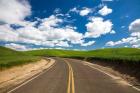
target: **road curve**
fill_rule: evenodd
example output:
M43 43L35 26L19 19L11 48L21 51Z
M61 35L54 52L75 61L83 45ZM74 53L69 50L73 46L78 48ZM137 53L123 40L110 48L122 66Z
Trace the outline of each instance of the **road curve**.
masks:
M140 93L140 92L129 86L121 84L116 81L110 77L99 71L88 66L83 64L83 62L79 60L71 59L55 58L56 62L56 64L51 68L47 71L46 71L42 74L36 78L25 84L19 87L18 86L14 89L7 91L7 93Z

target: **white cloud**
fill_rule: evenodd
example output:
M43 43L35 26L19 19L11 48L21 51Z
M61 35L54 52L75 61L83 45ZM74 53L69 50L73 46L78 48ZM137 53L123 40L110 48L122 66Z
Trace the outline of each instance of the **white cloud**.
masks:
M94 41L90 41L86 43L82 43L81 46L90 46L94 44L96 42Z
M113 29L110 33L111 34L115 34L116 33Z
M112 41L108 41L106 44L106 46L115 46L116 44L116 43Z
M129 30L132 32L140 32L140 19L136 19L136 20L132 22L129 26Z
M14 43L8 43L10 44L5 44L5 47L10 48L16 50L23 50L21 51L26 50L27 50L27 47L26 46Z
M140 46L140 44L135 44L137 45L132 45L133 48L139 48Z
M112 9L107 7L108 6L104 6L101 10L100 9L98 13L103 16L105 16L111 13L112 13Z
M84 7L81 9L77 9L77 7L75 7L69 10L71 11L68 12L73 12L77 13L82 16L84 16L88 15L88 14L93 12L93 10L89 8L85 7Z
M85 37L91 37L95 38L100 37L100 36L111 32L112 31L112 27L113 25L111 21L109 20L104 21L103 18L99 17L93 17L92 19L91 17L91 22L87 23L86 26L88 32L85 33Z
M101 0L104 2L108 2L109 1L110 2L114 0Z
M51 16L47 18L41 19L42 24L40 24L39 29L43 30L44 29L48 30L52 28L53 27L59 26L58 25L58 24L63 22L63 20L59 18L54 15L51 15Z
M107 42L106 45L107 46L115 46L123 44L135 44L133 43L137 42L137 38L135 37L127 37L129 38L124 38L120 40L115 42L111 41Z
M28 22L25 27L24 27L17 29L16 30L11 28L10 25L6 24L4 25L0 25L0 41L20 42L22 43L38 45L54 47L56 46L67 47L71 47L72 44L80 44L85 41L83 39L83 34L76 31L76 28L73 26L69 26L59 27L60 22L64 21L63 20L58 18L55 16L50 16L49 18L41 19L40 18L41 23L38 27L38 28L33 25L37 22Z
M5 22L3 23L15 24L19 23L23 21L25 17L29 16L31 13L31 7L27 0L9 0L11 1L7 0L0 0L0 14L1 12L0 17L0 21Z
M87 7L83 8L80 12L80 15L83 16L85 16L92 12L93 11L89 8L85 8Z
M73 7L75 8L70 9L70 12L74 12L79 13L79 9L78 11L77 7Z
M110 41L106 43L106 46L115 46L125 44L131 45L129 46L137 48L140 47L140 19L136 19L136 20L130 23L129 27L129 31L131 31L131 32L130 36L126 38L122 38L121 40L117 41L113 42L115 41Z
M70 47L70 46L67 41L60 41L58 42L57 42L55 46L66 47Z
M140 32L133 32L133 34L132 32L130 36L135 37L136 37L140 38Z
M18 38L18 34L13 30L15 29L12 29L9 25L5 24L6 25L0 25L0 41L16 41Z
M132 46L133 47L140 47L140 38L136 37L127 37L129 38L124 38L118 41L114 42L115 41L110 41L106 43L106 46L112 46L110 47L114 46L118 46L124 44L128 44Z

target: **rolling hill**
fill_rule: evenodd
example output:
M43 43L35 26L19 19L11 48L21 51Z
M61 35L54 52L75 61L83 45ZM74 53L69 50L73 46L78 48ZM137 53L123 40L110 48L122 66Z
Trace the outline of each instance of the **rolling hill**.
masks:
M114 60L132 61L139 62L140 60L140 49L134 48L108 48L106 49L91 50L89 51L81 51L65 50L51 49L47 49L37 50L29 51L25 52L25 53L36 56L52 56L67 57L75 57L88 58L92 58L103 59L115 61Z
M0 46L0 70L11 67L16 65L20 65L25 64L31 62L36 62L34 61L39 60L39 57L35 56L32 56L22 52L17 51L7 48Z
M93 59L104 60L114 62L120 62L130 64L130 65L140 63L140 49L132 48L112 48L102 49L86 51L81 51L67 50L51 49L47 49L37 50L27 51L21 52L10 49L0 46L0 69L11 67L17 65L25 64L26 63L33 62L39 59L40 59L41 56L46 56L53 57L51 56L60 57L78 58L90 60Z

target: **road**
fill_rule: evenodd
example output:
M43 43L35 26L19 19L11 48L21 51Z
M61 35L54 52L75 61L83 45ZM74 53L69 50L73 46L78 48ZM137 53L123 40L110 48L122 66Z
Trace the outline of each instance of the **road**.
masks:
M122 84L119 83L112 78L105 74L101 72L96 69L92 68L87 65L84 65L82 61L77 60L73 59L69 59L55 58L56 62L53 67L52 66L49 70L45 71L37 77L24 84L22 84L14 88L7 93L140 93L140 92L129 86Z

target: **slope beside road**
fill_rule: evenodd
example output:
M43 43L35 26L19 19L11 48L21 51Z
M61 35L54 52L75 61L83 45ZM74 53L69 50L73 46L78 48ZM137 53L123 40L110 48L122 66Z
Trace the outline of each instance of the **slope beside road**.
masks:
M53 67L48 70L44 71L44 72L35 78L31 79L30 81L16 87L15 88L8 91L6 92L9 93L140 93L140 91L137 90L125 84L121 83L117 81L105 74L98 70L91 67L87 65L85 65L85 63L79 60L71 59L55 58L56 62L56 63Z

